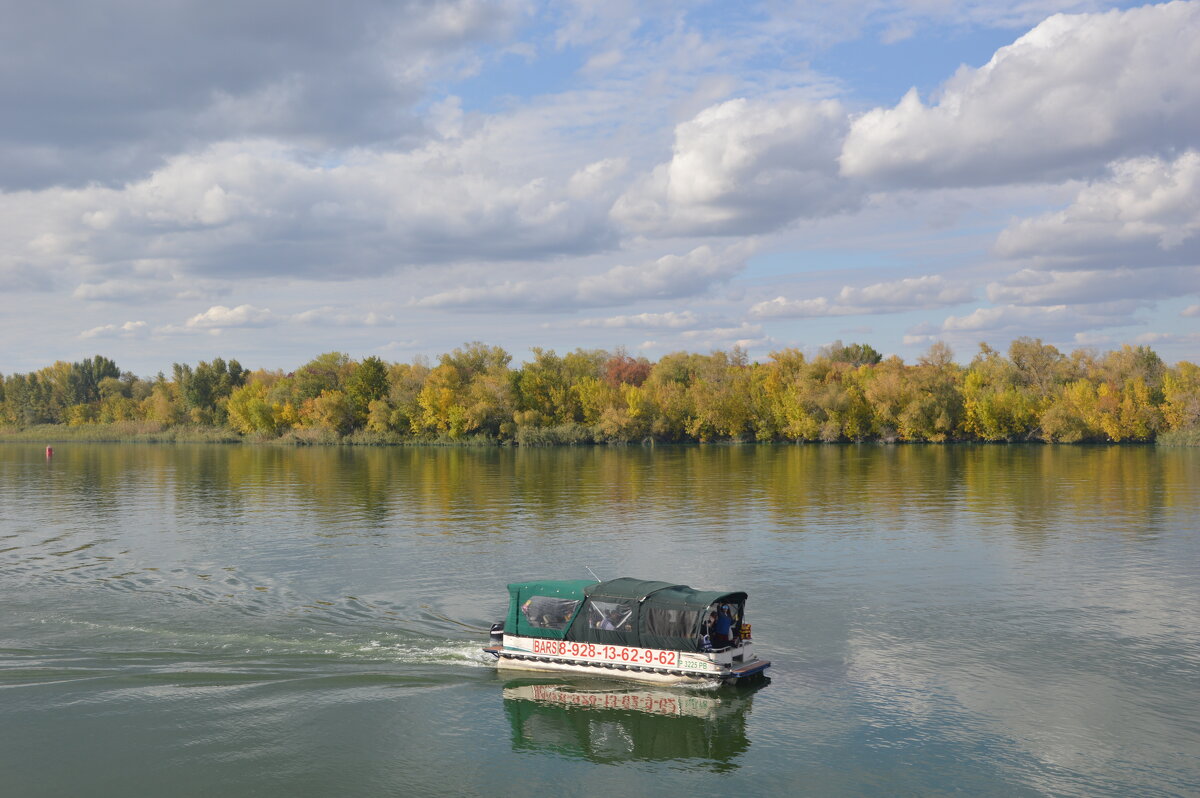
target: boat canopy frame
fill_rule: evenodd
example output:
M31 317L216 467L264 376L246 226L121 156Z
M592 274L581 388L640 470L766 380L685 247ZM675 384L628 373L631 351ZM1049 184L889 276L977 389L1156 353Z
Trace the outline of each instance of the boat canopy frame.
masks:
M688 651L704 651L702 637L708 612L713 605L736 605L735 618L742 618L747 594L740 591L697 590L685 585L623 577L596 583L585 580L544 580L509 584L510 604L505 626L505 633L521 636L614 645Z

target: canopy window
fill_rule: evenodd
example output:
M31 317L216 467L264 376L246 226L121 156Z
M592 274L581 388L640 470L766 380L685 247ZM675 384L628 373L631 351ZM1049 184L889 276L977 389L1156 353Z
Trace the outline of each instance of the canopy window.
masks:
M566 630L577 615L585 597L584 588L593 582L586 580L542 580L533 582L513 583L508 585L510 597L509 610L505 622L505 633L512 635L563 640Z
M647 634L661 637L684 638L691 637L700 624L701 614L698 610L674 608L647 607L643 608L643 628Z
M559 598L548 596L533 596L525 600L521 607L521 612L528 624L539 629L563 630L578 609L581 602L577 600Z
M605 631L624 631L629 632L633 630L633 620L637 608L636 603L628 601L605 601L590 599L586 603L586 617L588 625L593 629Z

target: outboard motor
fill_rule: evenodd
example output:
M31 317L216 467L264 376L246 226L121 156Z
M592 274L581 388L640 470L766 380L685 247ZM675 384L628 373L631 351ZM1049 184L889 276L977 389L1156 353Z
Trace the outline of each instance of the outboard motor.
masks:
M490 641L494 644L500 644L503 642L504 626L504 622L497 622L492 624L490 631Z

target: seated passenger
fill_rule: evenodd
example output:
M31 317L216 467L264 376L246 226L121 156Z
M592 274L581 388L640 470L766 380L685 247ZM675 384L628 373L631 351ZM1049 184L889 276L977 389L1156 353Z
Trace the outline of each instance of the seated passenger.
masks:
M701 628L701 648L705 651L711 651L713 647L711 636L712 631L716 621L716 612L711 612Z

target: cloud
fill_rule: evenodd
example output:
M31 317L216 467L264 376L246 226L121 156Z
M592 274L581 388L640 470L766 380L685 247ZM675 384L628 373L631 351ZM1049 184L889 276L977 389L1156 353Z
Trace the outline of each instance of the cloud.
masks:
M920 277L877 283L864 287L844 286L835 299L820 297L808 299L788 299L782 296L755 304L749 311L753 318L797 318L897 313L920 309L939 308L972 300L972 292L966 283L948 280L938 275L926 275Z
M174 275L144 275L104 280L98 282L82 282L72 291L72 297L79 300L121 303L136 303L166 299L194 300L215 298L229 293L230 289L227 284L222 284L182 279Z
M212 306L207 310L188 319L186 323L186 328L199 329L219 329L243 327L264 327L279 323L280 318L265 308L258 308L248 304L245 304L232 308L221 305Z
M348 313L339 311L329 306L325 306L298 313L291 316L290 321L301 325L347 327L372 327L396 324L395 317L389 314L383 314L372 311L364 314L360 313Z
M1089 331L1075 333L1072 339L1075 344L1085 347L1099 347L1110 346L1113 342L1112 336L1104 333Z
M649 328L656 329L674 329L695 327L703 322L693 311L678 312L671 311L663 313L643 313L635 315L624 315L600 319L588 319L578 322L579 327L593 327L627 329Z
M57 184L117 183L143 175L164 158L223 139L267 136L320 153L330 148L368 147L410 139L422 126L412 109L430 76L451 73L471 55L465 49L504 37L523 11L516 0L361 0L336 7L314 0L260 0L250 3L181 0L167 4L134 1L117 3L61 2L9 6L0 30L0 103L8 120L0 130L0 188L39 188Z
M1106 326L1132 324L1134 311L1147 307L1149 303L1133 300L1085 306L1081 308L1062 304L1046 306L1029 306L1007 305L977 309L965 316L950 316L941 324L944 332L1007 332L1018 331L1029 335L1031 330L1072 330Z
M825 45L875 34L883 44L898 42L922 29L947 28L959 32L975 29L1003 29L1028 28L1056 12L1090 10L1098 5L1092 0L1023 0L1019 2L996 2L992 0L959 0L955 2L913 2L909 0L842 0L836 3L786 3L769 5L769 28L778 40L785 30L795 36L818 42Z
M612 209L614 219L633 231L652 235L713 234L724 235L756 233L775 229L799 217L818 217L852 209L861 201L860 192L839 176L836 158L847 127L847 114L836 101L787 100L776 102L739 98L711 106L675 128L672 160L661 164L619 198Z
M515 129L502 133L490 130L475 138L434 141L406 153L358 153L335 165L309 163L298 153L270 141L228 142L195 154L173 158L145 179L117 188L98 187L0 195L0 221L11 206L16 219L0 222L0 245L34 265L87 270L95 276L81 292L83 298L113 298L137 292L129 286L103 285L106 280L147 278L132 265L141 262L171 263L172 278L184 275L224 279L249 276L296 276L314 279L347 279L384 274L416 264L474 260L506 261L595 252L612 246L616 238L607 217L623 165L620 159L602 160L556 176L532 175L495 162L489 147L503 148Z
M999 331L1033 323L1040 325L1051 324L1058 326L1076 323L1078 315L1065 304L1045 307L1021 307L1011 305L987 308L979 308L965 316L949 316L942 325L945 331Z
M1085 186L1067 209L1012 223L998 237L994 249L1005 258L1032 258L1036 263L1064 269L1075 267L1085 269L1112 266L1134 268L1200 264L1200 151L1188 150L1172 161L1148 157L1123 160L1112 165L1109 178Z
M130 321L119 325L111 324L95 327L80 333L78 337L82 339L115 337L128 338L143 335L149 331L147 323L143 321Z
M1200 343L1200 333L1190 333L1182 334L1176 333L1148 332L1139 335L1135 337L1134 342L1139 344L1154 345L1160 345L1166 343L1195 345Z
M647 299L674 299L702 294L714 285L725 282L743 270L749 247L740 245L718 251L706 245L697 247L684 255L667 255L637 266L618 265L600 274L580 276L562 276L539 280L511 281L488 286L465 287L424 297L413 303L420 307L480 311L507 310L571 310L584 307L600 307Z
M854 121L840 157L843 174L906 186L951 186L1000 184L1086 175L1112 159L1193 145L1200 120L1200 49L1195 44L1200 25L1200 3L1177 2L1108 13L1051 16L1012 44L998 50L987 64L977 69L964 67L944 85L935 104L925 105L913 88L895 107L870 110Z
M691 330L681 333L679 337L690 347L725 349L736 347L743 349L755 349L769 346L775 341L772 337L764 335L762 325L744 322L737 327L721 327L698 330Z
M1113 303L1164 299L1200 293L1200 152L1189 150L1171 160L1149 157L1127 159L1111 164L1108 176L1084 186L1064 209L1011 222L998 236L993 250L1000 256L1029 265L987 286L987 296L992 302L1007 306L1068 307L1088 318L1100 307L1111 307Z
M44 292L53 290L54 283L50 274L28 262L17 262L6 265L3 256L0 256L0 290L7 291L31 291Z
M1196 318L1200 318L1200 304L1192 305L1183 310L1180 315L1183 317Z
M386 353L399 352L410 352L420 346L421 342L417 339L408 339L404 340L392 340L377 348L377 351Z
M1200 292L1200 267L1126 269L1079 271L1063 271L1023 269L1008 277L988 285L987 296L991 302L1025 305L1083 304L1108 302L1124 299L1163 299Z

